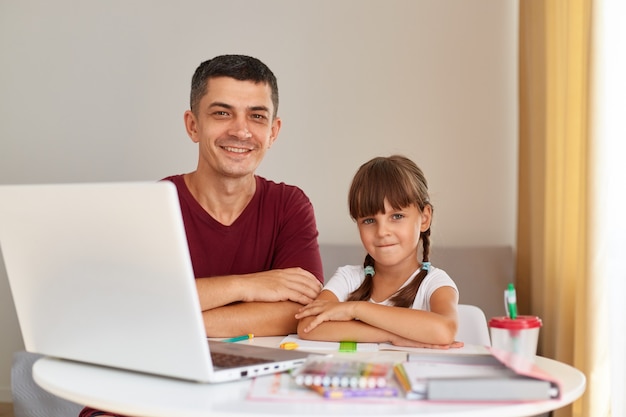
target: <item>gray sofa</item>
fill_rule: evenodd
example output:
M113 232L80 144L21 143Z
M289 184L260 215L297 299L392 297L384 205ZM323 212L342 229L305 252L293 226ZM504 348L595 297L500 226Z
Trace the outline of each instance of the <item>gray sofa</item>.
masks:
M487 318L503 314L503 291L507 283L514 280L514 257L512 248L503 246L496 247L434 247L431 251L431 261L433 265L446 270L455 281L459 289L461 303L477 305L484 311ZM11 378L15 417L76 417L83 406L57 397L41 389L33 380L31 372L32 365L41 356L26 352L15 352ZM325 277L329 278L339 266L350 264L362 264L365 253L360 245L321 244L321 248Z
M23 351L14 353L11 374L11 381L13 405L14 413L15 417L77 417L83 406L63 399L49 393L38 386L33 380L31 370L34 362L42 356L40 355Z

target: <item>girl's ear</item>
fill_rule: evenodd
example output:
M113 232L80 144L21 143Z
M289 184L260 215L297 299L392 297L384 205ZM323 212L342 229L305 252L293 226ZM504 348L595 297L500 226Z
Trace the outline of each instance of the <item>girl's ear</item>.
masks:
M431 224L433 210L432 212L432 207L430 204L426 204L421 214L421 219L422 219L421 223L420 232L424 232L429 229Z

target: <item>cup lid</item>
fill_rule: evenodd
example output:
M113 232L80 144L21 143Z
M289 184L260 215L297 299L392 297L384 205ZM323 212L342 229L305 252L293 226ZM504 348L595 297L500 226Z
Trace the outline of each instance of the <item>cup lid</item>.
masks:
M513 330L529 329L534 328L538 328L542 326L542 321L539 317L535 316L526 316L522 315L514 319L504 316L498 317L494 317L489 320L489 327L506 329Z

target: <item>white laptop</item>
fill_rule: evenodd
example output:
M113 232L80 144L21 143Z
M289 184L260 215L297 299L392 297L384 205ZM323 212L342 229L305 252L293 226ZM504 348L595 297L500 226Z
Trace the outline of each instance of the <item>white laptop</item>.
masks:
M36 185L0 185L0 244L25 345L28 351L65 359L200 382L221 382L288 370L301 365L311 353L262 347L243 343L210 342L206 339L176 188L170 181L148 182ZM210 356L219 353L261 358L264 363L222 368Z

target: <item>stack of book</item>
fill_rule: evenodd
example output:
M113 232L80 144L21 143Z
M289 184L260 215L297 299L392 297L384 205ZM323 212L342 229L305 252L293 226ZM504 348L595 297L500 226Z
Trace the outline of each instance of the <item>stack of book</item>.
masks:
M492 351L491 355L410 354L407 361L394 365L394 372L398 381L405 391L407 398L412 399L451 401L527 401L546 400L556 398L560 395L559 382L532 363L526 362L511 354Z

